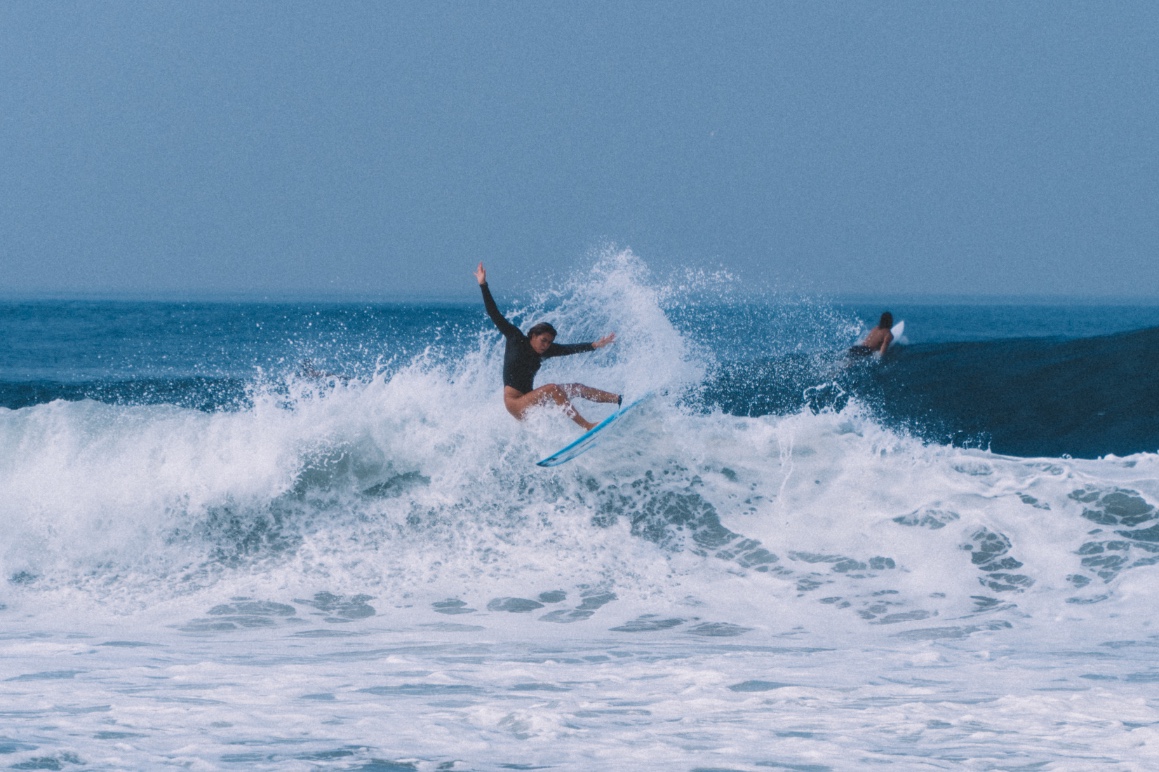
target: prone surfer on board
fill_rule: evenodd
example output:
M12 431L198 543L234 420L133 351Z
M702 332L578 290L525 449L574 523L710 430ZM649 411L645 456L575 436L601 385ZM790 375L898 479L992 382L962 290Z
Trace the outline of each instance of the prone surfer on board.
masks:
M848 352L851 357L858 358L869 356L875 353L884 355L893 340L891 329L893 325L893 318L890 312L886 311L881 316L878 324L859 345L851 347Z
M484 267L481 261L474 273L481 289L486 310L491 319L506 339L503 374L505 407L516 419L522 419L527 410L535 406L551 403L559 405L568 416L587 431L596 425L584 419L575 409L569 399L578 397L595 402L620 404L622 396L577 383L565 384L548 384L534 389L533 381L543 359L592 351L614 342L615 334L611 333L594 342L574 344L558 344L554 342L557 333L553 326L543 321L531 327L526 335L501 314L489 290Z

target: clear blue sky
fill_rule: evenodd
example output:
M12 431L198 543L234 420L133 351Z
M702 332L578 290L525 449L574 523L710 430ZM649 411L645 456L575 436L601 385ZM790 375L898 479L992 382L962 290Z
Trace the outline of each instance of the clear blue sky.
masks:
M633 248L659 273L680 267L726 266L747 280L838 293L1159 295L1159 4L1152 2L549 2L67 2L8 0L0 5L0 292L473 294L470 270L479 258L509 290L531 289L548 265L566 271L607 240Z

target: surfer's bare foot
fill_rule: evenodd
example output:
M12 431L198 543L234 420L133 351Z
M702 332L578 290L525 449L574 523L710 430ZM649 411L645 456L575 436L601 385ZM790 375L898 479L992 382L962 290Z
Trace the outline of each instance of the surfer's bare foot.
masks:
M576 422L587 431L589 431L597 426L597 424L583 419L576 420Z

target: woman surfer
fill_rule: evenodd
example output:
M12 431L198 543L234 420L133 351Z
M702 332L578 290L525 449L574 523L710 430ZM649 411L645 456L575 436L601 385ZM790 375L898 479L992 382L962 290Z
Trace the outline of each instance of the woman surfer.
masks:
M580 397L593 402L620 403L620 395L600 390L581 384L548 384L534 389L533 381L543 359L590 351L604 347L614 341L615 334L611 333L592 343L568 344L555 344L556 330L546 322L537 323L525 334L503 317L492 296L487 283L485 270L481 261L474 273L481 289L486 310L491 319L506 339L503 374L505 407L516 419L522 419L530 407L552 403L559 405L567 415L584 429L591 429L596 425L584 419L571 404L570 398Z

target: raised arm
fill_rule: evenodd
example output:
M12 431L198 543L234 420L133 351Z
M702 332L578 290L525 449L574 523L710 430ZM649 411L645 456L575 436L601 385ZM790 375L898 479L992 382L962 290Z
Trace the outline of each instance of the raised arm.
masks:
M480 286L486 311L493 322L502 334L506 337L522 335L519 329L508 321L500 312L489 289L486 279L486 273L481 261L474 273Z

